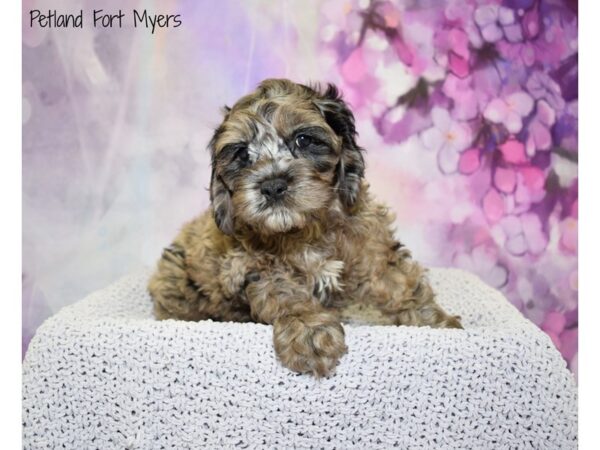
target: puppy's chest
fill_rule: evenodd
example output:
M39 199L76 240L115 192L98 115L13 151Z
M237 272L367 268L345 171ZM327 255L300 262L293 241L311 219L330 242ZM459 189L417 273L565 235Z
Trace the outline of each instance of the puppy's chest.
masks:
M322 303L326 305L330 304L336 294L342 292L344 287L343 278L344 266L344 262L328 254L308 250L302 256L299 261L300 271L300 276L304 275L308 286L313 286L313 295Z
M344 286L343 277L345 266L343 261L324 251L306 249L305 251L299 252L284 257L266 254L245 254L241 252L235 252L230 254L222 260L220 278L222 282L222 287L225 295L232 296L239 292L243 292L248 283L265 278L278 278L283 272L298 283L299 288L311 290L312 295L325 305L330 305L337 294L342 293Z
M272 260L274 272L281 270L286 271L291 274L298 284L303 288L311 291L312 295L322 303L328 306L332 304L336 295L342 292L344 288L344 274L345 266L344 262L326 250L314 249L306 249L302 251L289 255L284 258Z

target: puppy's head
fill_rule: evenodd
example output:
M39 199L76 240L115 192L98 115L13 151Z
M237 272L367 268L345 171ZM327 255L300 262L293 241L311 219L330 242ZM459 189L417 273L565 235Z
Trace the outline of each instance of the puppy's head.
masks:
M238 225L244 225L264 234L274 234L302 228L338 199L344 208L351 208L356 201L364 171L364 162L361 152L355 141L356 133L353 114L342 100L336 87L331 84L324 90L281 79L270 79L262 82L254 92L242 98L231 108L225 108L225 118L215 132L210 144L212 156L211 200L216 223L225 234L232 234Z

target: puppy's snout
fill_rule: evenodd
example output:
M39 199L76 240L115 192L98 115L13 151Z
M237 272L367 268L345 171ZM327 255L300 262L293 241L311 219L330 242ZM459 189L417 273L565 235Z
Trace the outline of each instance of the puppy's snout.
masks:
M275 178L273 179L266 180L261 183L260 188L261 193L270 201L279 199L283 197L288 188L287 182L282 178Z

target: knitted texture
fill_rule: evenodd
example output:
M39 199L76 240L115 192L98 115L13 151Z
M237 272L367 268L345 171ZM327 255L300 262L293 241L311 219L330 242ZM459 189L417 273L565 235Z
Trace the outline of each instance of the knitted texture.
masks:
M25 448L110 449L264 448L403 448L448 449L533 448L564 449L577 448L577 410L575 381L548 337L518 312L499 292L489 287L473 275L454 269L431 269L430 277L440 303L448 312L461 315L465 330L345 325L348 354L343 357L333 377L319 380L290 372L275 361L270 326L254 324L166 321L154 321L146 288L149 271L129 276L73 305L64 308L38 328L23 363L23 439Z

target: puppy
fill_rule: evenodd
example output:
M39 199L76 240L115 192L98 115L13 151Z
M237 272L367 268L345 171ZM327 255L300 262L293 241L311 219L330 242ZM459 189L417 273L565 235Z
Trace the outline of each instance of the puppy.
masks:
M254 92L242 98L231 108L226 108L222 124L217 128L209 145L212 157L212 174L210 186L211 208L196 219L185 225L172 244L165 249L149 284L156 318L162 319L234 321L272 324L275 353L283 365L296 372L313 374L318 377L329 375L347 350L342 322L461 328L459 317L447 314L436 302L423 268L411 258L410 251L394 238L392 227L393 218L386 207L374 201L364 180L363 149L357 145L354 117L334 85L310 87L282 79L270 79L262 82Z

